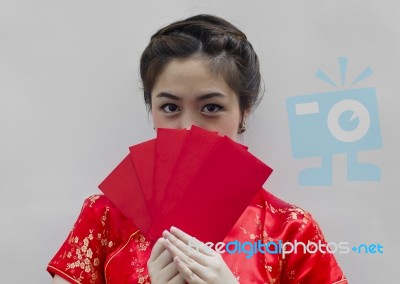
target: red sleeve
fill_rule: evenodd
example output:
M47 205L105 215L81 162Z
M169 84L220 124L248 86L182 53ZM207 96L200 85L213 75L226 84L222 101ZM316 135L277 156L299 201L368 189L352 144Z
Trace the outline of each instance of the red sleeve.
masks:
M81 212L74 226L69 235L57 253L48 265L47 270L53 277L56 274L70 282L75 283L105 283L103 272L103 265L109 250L114 247L113 241L109 239L109 208L106 198L102 195L95 195L85 199Z
M288 238L286 241L294 244L298 243L297 250L285 255L282 279L281 283L306 284L310 283L327 284L346 284L348 283L333 254L326 250L327 243L317 223L309 213L298 208L298 212L291 212L294 217L288 229ZM308 249L301 244L310 244ZM292 249L288 246L288 250Z

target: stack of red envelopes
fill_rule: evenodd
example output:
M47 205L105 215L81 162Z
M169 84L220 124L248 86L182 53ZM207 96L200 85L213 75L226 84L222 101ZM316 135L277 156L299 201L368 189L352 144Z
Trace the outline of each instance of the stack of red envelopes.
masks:
M217 242L222 241L253 198L257 191L262 190L262 186L273 170L248 152L246 147L228 138L192 125L191 130L181 129L157 129L157 138L129 147L130 153L110 174L99 186L99 187L115 206L136 225L144 235L153 240L161 237L162 231L173 226L177 227L194 237L204 242Z

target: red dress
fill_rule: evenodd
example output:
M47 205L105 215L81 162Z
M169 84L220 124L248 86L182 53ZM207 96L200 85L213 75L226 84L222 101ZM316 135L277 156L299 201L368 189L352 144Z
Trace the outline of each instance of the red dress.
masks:
M79 217L65 242L46 268L52 275L57 274L72 283L106 283L110 284L135 283L145 284L150 282L147 267L147 261L154 243L141 234L133 224L103 195L95 195L86 199ZM226 252L222 254L225 261L240 283L254 283L339 284L348 283L332 253L304 253L301 249L296 253L286 254L284 258L281 253L257 253L251 256L243 252L230 254ZM326 243L318 225L309 213L297 207L284 202L266 191L260 191L246 209L225 239L225 243L236 241L243 243L248 242L253 244L259 241L264 244L271 242L303 242L307 244L309 241Z

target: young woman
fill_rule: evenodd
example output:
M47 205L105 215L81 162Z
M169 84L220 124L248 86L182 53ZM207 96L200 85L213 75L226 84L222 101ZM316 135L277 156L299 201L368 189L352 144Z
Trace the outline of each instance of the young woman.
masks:
M53 283L222 283L305 283L309 284L348 283L331 253L321 250L311 253L300 250L295 253L257 253L248 258L245 254L222 254L202 248L198 251L189 249L189 241L192 237L174 226L155 242L149 240L103 195L94 195L85 200L82 210L68 238L46 268L54 277ZM161 29L153 35L141 58L140 67L145 101L152 115L155 128L189 128L192 124L227 136L234 140L246 130L246 119L259 101L260 75L258 58L245 34L223 19L209 15L198 15L184 20L175 22ZM295 206L285 203L266 191L260 191L246 209L225 239L225 243L232 241L256 243L283 242L327 245L317 224L309 213Z

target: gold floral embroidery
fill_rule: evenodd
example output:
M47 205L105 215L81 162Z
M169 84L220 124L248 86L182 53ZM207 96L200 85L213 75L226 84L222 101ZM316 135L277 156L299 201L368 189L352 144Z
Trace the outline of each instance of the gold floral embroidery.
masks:
M145 237L141 234L137 236L139 237L134 239L136 240L134 241L138 244L136 246L138 251L144 251L149 247L150 243L151 242L147 241Z
M262 223L261 220L260 215L256 214L254 219L255 223L255 229L256 233L254 232L250 233L247 229L241 226L240 228L242 231L244 235L248 235L248 237L252 240L262 239L261 238Z
M107 220L107 216L109 211L109 207L107 205L105 209L105 210L101 218L101 223L104 227L105 225Z
M261 220L260 215L256 214L255 221L255 225L258 230L261 230L262 228L262 224Z
M144 268L137 268L136 271L138 274L138 283L141 284L150 284L149 279L150 281L149 275L147 274L143 274L144 270Z
M89 201L87 202L90 202L89 206L91 209L94 203L95 203L97 199L99 199L101 195L92 195L94 196L90 196L87 200Z
M290 270L292 271L289 271L288 279L290 280L294 280L295 278L295 274L296 276L295 270Z
M101 273L101 256L104 255L106 249L114 246L113 242L108 240L109 230L107 223L109 207L105 205L104 211L99 220L103 227L100 231L93 229L88 229L86 232L78 231L78 224L87 221L83 219L85 215L81 215L71 232L67 242L69 250L60 255L60 260L65 260L65 271L71 271L71 274L78 283L85 281L89 276L90 280L90 283L97 283L102 276ZM88 198L85 202L82 211L83 211L88 207L92 207L101 195L95 195Z
M291 206L287 208L274 208L270 203L266 202L265 203L266 207L270 210L271 213L280 215L285 214L287 215L286 219L285 224L290 222L294 220L300 220L301 222L301 226L299 227L299 231L301 229L305 229L309 219L311 218L310 214L306 211L296 206Z
M66 265L66 271L71 270L81 270L81 273L78 282L83 281L82 274L83 272L91 274L91 282L93 283L100 277L99 273L99 269L95 268L99 266L100 262L99 257L94 257L92 248L91 248L90 244L93 239L93 230L89 230L89 235L85 237L81 240L76 236L70 236L69 242L72 246L71 250L67 253L66 258L70 261Z
M267 274L268 280L269 281L264 283L266 284L270 284L279 283L278 281L280 277L281 269L281 261L279 264L279 267L277 271L278 274L275 273L275 275L279 275L276 277L272 277L273 271L273 267L271 265L267 265L266 263L265 267L266 271L270 272Z
M140 263L138 258L137 257L133 257L131 261L131 265L134 267L136 272L138 276L138 283L141 284L150 284L150 279L146 269L144 268L142 263ZM134 247L131 247L129 250L130 253L135 253L140 251L143 252L150 248L150 241L147 240L143 235L139 233L132 241L134 242Z
M243 227L240 227L241 231L242 229L243 234L247 235L245 234L247 234L247 230Z
M263 243L274 242L280 241L276 238L270 237L266 231L264 230L263 229L262 235L262 239Z
M276 214L285 214L288 212L294 212L298 214L305 215L309 214L304 210L298 207L293 205L287 208L275 208L267 201L265 201L265 207L269 209L271 213Z

